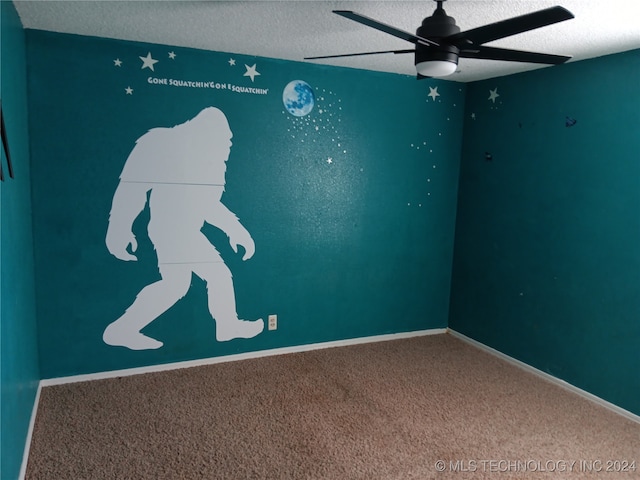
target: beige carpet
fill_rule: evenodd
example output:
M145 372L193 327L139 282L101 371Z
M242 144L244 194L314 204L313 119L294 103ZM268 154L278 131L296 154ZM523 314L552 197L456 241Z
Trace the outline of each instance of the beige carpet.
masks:
M329 349L120 378L42 388L27 471L29 480L148 479L331 479L495 479L582 478L628 479L640 478L640 425L490 355L447 334Z

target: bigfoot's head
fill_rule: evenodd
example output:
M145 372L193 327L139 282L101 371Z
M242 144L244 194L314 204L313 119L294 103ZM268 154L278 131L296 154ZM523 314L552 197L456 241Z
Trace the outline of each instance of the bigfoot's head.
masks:
M189 136L198 140L206 142L208 154L211 156L214 162L223 161L227 162L230 152L232 133L225 115L222 111L215 107L206 107L191 120L182 125L189 130Z
M194 118L170 128L162 127L154 128L137 140L136 146L130 154L124 167L120 179L126 181L165 183L186 183L190 184L209 183L224 185L226 166L230 151L232 134L226 117L222 111L214 107L208 107L199 112Z

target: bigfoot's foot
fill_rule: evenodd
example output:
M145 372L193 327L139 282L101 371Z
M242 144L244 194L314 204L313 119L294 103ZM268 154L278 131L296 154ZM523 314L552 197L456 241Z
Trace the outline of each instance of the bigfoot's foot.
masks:
M253 338L262 332L264 328L264 322L261 318L255 321L237 320L226 322L217 322L216 329L216 337L217 341L228 341L237 338Z
M132 350L138 350L157 349L163 346L163 343L145 335L127 326L116 321L108 325L103 334L103 341L107 344L113 346L120 346L128 348Z

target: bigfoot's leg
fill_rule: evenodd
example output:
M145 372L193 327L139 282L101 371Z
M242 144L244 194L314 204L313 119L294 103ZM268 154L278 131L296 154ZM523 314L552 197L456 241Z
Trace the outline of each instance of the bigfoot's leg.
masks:
M264 322L261 318L254 321L239 320L236 311L236 304L232 276L231 272L223 261L214 263L200 264L194 270L196 274L206 281L207 285L209 311L216 322L216 340L221 341L226 341L238 338L253 338L264 330Z
M156 349L161 347L163 343L144 335L140 331L172 306L185 295L190 287L192 272L189 266L177 264L171 265L161 264L159 268L162 279L145 287L144 287L136 297L133 303L120 318L108 325L103 334L103 341L109 345L125 347L134 350Z

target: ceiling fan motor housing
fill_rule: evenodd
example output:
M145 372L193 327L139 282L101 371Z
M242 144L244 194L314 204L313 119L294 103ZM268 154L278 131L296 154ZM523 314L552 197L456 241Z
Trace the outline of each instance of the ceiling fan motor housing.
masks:
M439 43L439 46L429 46L418 43L416 44L415 59L415 65L427 61L446 61L451 62L457 65L460 51L456 46L440 41L446 37L459 33L460 29L456 24L454 18L447 15L440 2L438 2L438 8L434 11L433 15L424 19L421 26L416 30L416 35L420 37L429 39Z

